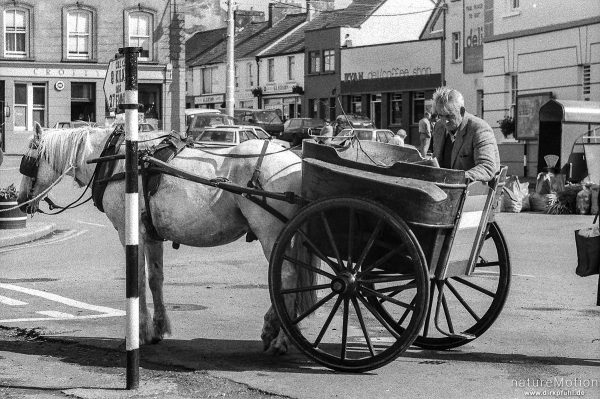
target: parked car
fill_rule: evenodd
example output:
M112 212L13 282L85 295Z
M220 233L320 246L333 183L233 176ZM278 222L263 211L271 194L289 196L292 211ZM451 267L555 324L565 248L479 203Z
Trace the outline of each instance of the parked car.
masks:
M216 114L222 114L221 110L216 109L198 108L188 108L183 112L185 112L186 122L186 129L189 125L191 120L192 115Z
M369 141L376 141L384 143L388 143L394 134L391 130L383 129L342 129L339 133L335 135L332 141L333 144L344 144L345 141L351 139L355 136L358 140Z
M325 120L320 118L290 118L285 124L285 128L279 138L283 140L291 142L293 146L299 145L303 139L308 138L312 135L318 135L320 131L325 124Z
M154 131L156 130L153 125L147 122L138 122L138 131L141 132L147 132ZM124 128L124 123L122 122L117 122L112 124L112 128L114 129L115 128L120 127Z
M197 113L189 115L186 132L188 137L190 137L195 140L204 130L206 128L211 126L234 125L235 123L234 118L219 112L212 112L208 113Z
M259 126L272 135L279 136L283 130L284 121L276 110L254 109L234 109L234 117L239 125L254 125Z
M245 141L255 139L267 139L286 148L290 147L289 143L285 141L277 139L272 136L260 127L247 125L222 125L224 126L207 127L199 134L194 143L205 145L223 147L228 147L237 145Z
M335 125L335 129L334 133L337 135L341 130L351 128L359 128L376 129L376 127L372 121L368 118L361 115L349 114L336 116Z
M68 128L75 128L79 127L88 126L94 127L97 126L96 122L91 122L80 120L76 120L74 121L64 121L56 122L53 127L53 128L57 129Z

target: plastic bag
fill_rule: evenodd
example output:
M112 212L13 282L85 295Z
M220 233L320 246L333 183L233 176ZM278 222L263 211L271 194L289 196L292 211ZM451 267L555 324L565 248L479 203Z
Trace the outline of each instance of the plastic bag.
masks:
M502 204L502 212L520 213L523 210L529 210L529 187L528 182L520 183L517 176L510 176L507 181L503 189Z
M592 227L575 231L575 237L578 263L576 269L576 274L582 277L598 274L600 273L600 230L598 226ZM598 216L595 217L594 222L596 222Z

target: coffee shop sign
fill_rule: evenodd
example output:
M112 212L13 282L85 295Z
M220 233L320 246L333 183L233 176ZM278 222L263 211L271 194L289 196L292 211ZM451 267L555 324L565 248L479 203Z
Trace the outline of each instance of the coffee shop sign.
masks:
M423 75L429 75L432 73L432 69L429 65L424 67L415 67L411 69L409 68L403 68L395 67L397 68L373 70L366 72L362 71L358 72L352 72L344 73L344 81L351 81L367 79L392 78L397 77L403 77Z

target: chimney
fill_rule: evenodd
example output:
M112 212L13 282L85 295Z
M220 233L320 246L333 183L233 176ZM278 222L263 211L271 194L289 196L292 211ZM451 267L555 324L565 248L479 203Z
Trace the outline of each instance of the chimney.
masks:
M274 15L274 11L275 3L269 3L268 6L268 14L269 26L272 27L274 23L273 21Z
M307 14L306 21L309 22L313 20L315 15L315 10L314 8L311 0L307 0L306 5Z

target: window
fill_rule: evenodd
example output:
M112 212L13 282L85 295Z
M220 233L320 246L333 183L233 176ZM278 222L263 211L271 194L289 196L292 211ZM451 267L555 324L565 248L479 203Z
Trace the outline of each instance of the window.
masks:
M420 119L424 116L425 108L425 92L412 92L412 104L411 123L416 124L418 123Z
M95 121L95 97L96 87L95 83L71 82L71 120L76 120Z
M213 93L213 72L215 68L205 68L203 69L202 70L202 94L209 94Z
M591 100L590 99L591 89L591 73L590 66L589 64L587 65L583 65L582 68L582 89L583 99L587 101Z
M509 10L511 11L515 11L519 10L520 6L520 0L508 0L509 4Z
M351 112L355 114L362 114L362 103L361 96L352 96L351 99Z
M67 57L73 59L88 59L91 55L91 26L92 20L90 12L83 10L77 10L75 11L69 11L67 15Z
M287 59L288 62L287 65L288 66L287 79L290 81L294 80L295 57L296 56L288 56Z
M21 127L26 128L27 124L27 106L28 102L27 89L27 85L23 83L15 83L14 112L15 110L14 123L15 127Z
M510 93L511 97L511 116L515 117L516 115L516 105L518 93L518 75L514 74L510 75L511 87Z
M254 85L253 72L252 63L247 63L247 75L248 79L249 87L253 87Z
M274 74L275 76L275 71L274 60L275 59L271 58L267 60L267 68L268 78L268 82L273 82L275 79Z
M33 108L33 121L38 123L42 126L46 126L46 118L45 120L46 112L46 84L33 84L32 86Z
M476 93L476 97L477 105L476 103L477 109L477 116L483 119L484 117L484 91L482 90L477 90Z
M129 23L128 29L129 41L129 46L137 47L141 47L142 49L138 59L142 61L147 61L151 60L153 56L152 52L153 42L152 34L153 28L153 20L152 15L146 12L131 12L128 19Z
M29 54L29 11L21 8L5 9L3 18L4 24L4 54L6 57L17 58L26 58Z
M236 64L234 67L234 83L236 88L240 87L239 86L239 83L238 68Z
M309 54L309 73L318 73L321 71L320 56L320 52L318 51L310 51Z
M461 33L459 32L453 32L452 35L452 61L455 62L459 62L461 59L461 49L462 45L461 38Z
M335 54L334 50L325 50L323 53L323 59L324 63L323 70L327 72L330 71L335 71Z
M394 93L396 94L392 94L391 101L390 124L402 124L402 94L398 93Z

